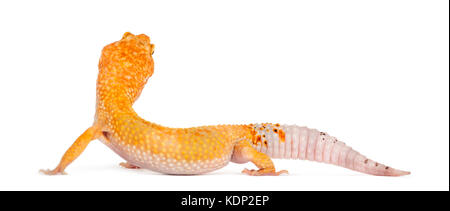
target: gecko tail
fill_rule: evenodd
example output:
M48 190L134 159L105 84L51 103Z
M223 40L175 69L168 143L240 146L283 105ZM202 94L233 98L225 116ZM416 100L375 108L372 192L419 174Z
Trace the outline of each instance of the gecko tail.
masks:
M293 125L265 124L253 124L254 134L253 146L259 151L266 154L272 158L293 159L298 159L314 161L332 164L367 174L381 176L398 176L409 175L411 172L395 169L374 161L366 157L345 144L344 142L340 141L324 132L321 132L315 129Z

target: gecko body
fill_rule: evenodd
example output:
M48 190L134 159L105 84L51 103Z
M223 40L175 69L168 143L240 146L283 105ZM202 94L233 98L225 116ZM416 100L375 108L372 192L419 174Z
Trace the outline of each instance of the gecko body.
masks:
M99 63L99 73L97 81L96 111L93 125L86 130L65 153L57 167L52 170L40 170L44 173L51 175L64 173L65 168L78 157L92 140L98 139L126 161L120 165L126 168L143 168L167 174L182 174L186 175L207 173L222 168L230 162L241 163L252 162L259 169L255 170L244 169L243 173L256 176L263 175L279 175L287 172L286 170L276 171L271 158L302 159L333 164L357 171L373 175L398 176L409 174L409 172L398 170L373 161L367 158L335 138L317 130L293 125L284 125L267 123L242 125L220 125L185 128L172 128L163 126L144 120L133 110L132 105L139 97L143 88L153 73L154 65L152 55L154 51L154 45L150 43L150 38L144 34L136 35L126 32L121 39L104 47Z

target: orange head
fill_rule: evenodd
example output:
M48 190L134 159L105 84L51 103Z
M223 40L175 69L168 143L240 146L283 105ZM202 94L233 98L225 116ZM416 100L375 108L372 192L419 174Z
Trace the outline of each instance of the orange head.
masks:
M153 74L154 66L152 55L154 51L154 44L150 44L150 39L146 34L134 35L126 31L121 40L110 44L104 47L99 64L99 73L97 83L97 100L106 101L109 99L123 99L130 102L132 104L139 96L149 77Z

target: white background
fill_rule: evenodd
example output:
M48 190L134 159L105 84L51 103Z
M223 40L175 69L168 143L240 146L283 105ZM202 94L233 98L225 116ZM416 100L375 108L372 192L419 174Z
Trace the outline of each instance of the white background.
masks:
M409 1L101 1L0 1L0 90L1 95L0 114L0 190L449 190L449 52L448 1ZM38 173L39 168L54 168L64 152L93 121L95 101L95 87L98 60L103 46L120 39L125 31L148 34L155 45L155 72L134 107L139 114L147 120L171 127L186 127L212 124L274 122L303 125L328 132L369 157L392 167L412 171L411 175L397 178L369 176L331 165L299 160L275 160L276 168L289 170L291 175L276 177L251 177L239 173L244 168L254 168L252 164L239 165L233 164L209 174L196 176L169 176L145 170L128 170L118 166L122 159L98 141L92 142L78 159L67 168L68 176L45 176Z

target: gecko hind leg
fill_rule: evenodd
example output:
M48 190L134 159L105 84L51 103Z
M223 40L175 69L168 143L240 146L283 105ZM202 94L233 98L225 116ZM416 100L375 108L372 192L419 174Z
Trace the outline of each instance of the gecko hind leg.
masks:
M263 153L259 152L251 146L249 142L245 140L241 140L243 141L238 142L234 148L232 159L232 162L241 163L245 163L249 161L256 165L260 169L256 170L251 170L245 169L241 172L253 176L277 176L284 173L288 174L288 170L283 170L276 172L274 165L272 161L269 156Z
M128 162L121 162L119 165L125 168L130 169L140 169L141 167L134 165Z

